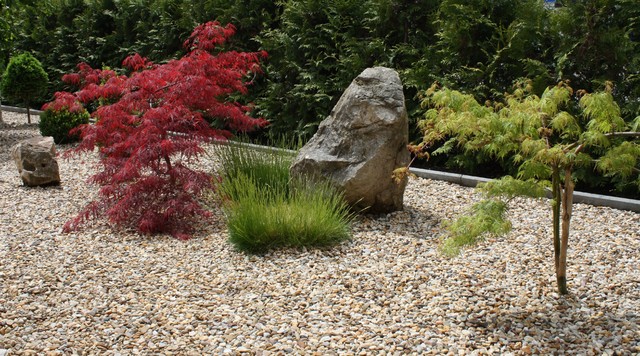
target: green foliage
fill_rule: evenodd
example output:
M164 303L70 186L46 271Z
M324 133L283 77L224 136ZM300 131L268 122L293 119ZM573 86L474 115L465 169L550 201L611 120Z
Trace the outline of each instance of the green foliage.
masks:
M377 63L377 58L385 52L383 44L375 35L375 28L370 18L371 0L339 0L335 1L304 0L284 2L279 28L267 30L259 37L262 48L270 54L269 63L266 67L266 86L262 96L256 101L260 115L271 121L271 131L292 134L296 137L309 138L316 130L318 125L329 113L351 81L363 70Z
M214 18L223 23L233 23L237 29L237 33L232 40L231 44L233 48L237 48L246 51L256 51L264 49L259 44L258 37L264 32L278 27L279 17L282 11L283 2L279 1L265 0L207 0L197 2L185 1L193 6L191 11L195 17L196 22L200 23Z
M634 131L640 131L640 116L638 116L631 124L631 130Z
M458 255L462 246L476 243L488 234L505 234L511 227L505 216L509 201L517 196L544 196L546 186L551 188L553 241L557 285L560 294L568 293L566 272L569 235L575 179L582 178L581 171L598 169L601 174L627 179L640 172L640 146L631 140L640 138L639 131L624 131L637 126L627 124L620 116L621 112L611 92L611 85L607 84L604 91L588 94L581 90L577 94L582 97L577 100L571 87L562 82L556 86L547 88L540 97L532 93L532 84L521 83L513 93L505 95L506 102L482 106L472 96L448 89L439 90L434 86L426 92L423 106L428 109L419 125L424 133L422 142L411 150L432 149L444 140L444 147L457 146L468 153L481 153L500 160L510 156L518 171L517 178L508 177L480 186L479 190L485 195L485 199L473 205L469 213L446 225L449 232L442 245L442 251L449 255ZM640 178L635 181L640 192Z
M620 105L620 116L626 123L640 115L640 8L635 0L598 0L564 1L561 8L545 10L540 0L442 0L408 1L394 0L278 1L256 0L208 0L196 2L183 0L59 0L35 1L4 0L10 6L0 19L0 48L6 60L13 49L35 53L53 80L52 92L65 89L59 79L82 60L95 68L104 66L116 68L127 55L136 52L156 62L163 62L182 55L179 39L184 38L195 24L213 19L236 24L238 33L228 47L241 50L266 50L270 55L263 78L256 78L251 100L255 103L256 113L273 122L266 135L285 135L307 138L311 136L353 78L367 66L382 65L398 69L405 86L405 97L412 122L421 116L418 94L434 81L472 95L481 103L505 99L504 93L512 90L511 83L522 77L531 78L531 92L540 96L548 85L567 79L575 86L591 92L602 90L611 80L616 88L610 93ZM496 162L483 153L475 154L450 147L449 154L433 160L451 167L463 166L470 173L481 174L488 169L512 173L510 159Z
M484 199L472 206L468 213L449 223L445 223L448 233L441 246L441 251L446 255L451 257L459 254L462 247L475 244L488 236L495 236L505 234L511 230L511 223L505 218L509 202L516 197L521 196L540 198L546 196L545 183L534 180L520 180L507 176L502 178L478 185L478 189L483 195Z
M248 144L233 142L219 146L216 150L216 154L219 158L221 163L221 169L222 189L227 197L232 200L236 201L243 192L233 190L242 186L236 186L233 182L239 180L243 175L260 187L267 187L277 195L288 196L289 182L289 168L294 158L294 153L284 150L267 150L253 149Z
M621 110L615 102L613 97L609 91L589 94L583 96L580 101L580 106L584 113L586 119L590 119L587 125L587 130L599 133L608 133L625 129L626 123L621 116Z
M438 40L434 47L438 67L435 73L440 73L438 80L448 86L471 92L482 100L497 98L508 89L513 81L524 75L534 76L541 79L549 78L546 64L549 34L545 32L548 20L547 13L536 0L517 1L501 0L496 1L478 0L469 1L451 0L443 0L440 4L438 14L435 20L438 27L437 35Z
M228 221L229 241L241 250L250 253L262 253L277 247L308 247L329 246L350 238L349 219L349 210L341 196L325 186L307 186L300 183L294 184L289 196L278 194L273 190L262 188L244 174L231 183L233 191L241 192L237 200L229 203L225 208Z
M605 0L564 1L562 7L547 11L537 1L442 0L436 19L438 43L428 49L430 59L414 63L424 67L405 70L414 73L424 73L418 80L417 88L424 90L425 84L437 81L446 86L474 96L480 103L506 100L503 93L512 91L511 83L522 77L531 78L529 91L540 96L546 87L559 81L568 80L577 87L590 92L604 90L611 80L616 88L610 93L621 106L621 118L627 122L640 114L640 89L638 71L640 63L640 29L640 9L634 0L613 1ZM453 169L462 169L469 174L514 174L511 159L494 160L481 153L473 153L452 147L446 157L436 157L428 166L446 166ZM589 183L602 181L587 171L580 171L581 176L589 177ZM579 108L565 109L575 116Z
M443 249L448 253L455 253L462 245L475 243L486 233L498 234L507 231L504 216L507 202L517 196L541 197L545 194L544 187L550 187L553 172L597 169L601 174L629 179L640 171L640 146L629 139L640 137L640 132L628 131L631 127L620 116L621 112L610 91L591 93L580 92L581 98L577 100L572 89L564 82L548 89L539 97L529 92L530 88L526 86L518 88L511 94L506 94L506 104L484 106L477 102L473 96L453 90L432 88L427 92L422 104L427 110L419 124L424 133L420 148L436 150L432 153L446 153L454 146L471 153L482 153L490 157L501 159L512 157L518 173L517 178L506 177L478 187L487 199L473 206L470 214L449 225L449 238L445 240ZM579 109L578 116L565 110L575 107Z
M218 151L221 162L221 174L222 180L218 187L218 193L225 202L223 206L228 220L229 241L240 250L250 253L262 253L274 248L283 247L294 247L329 246L350 238L350 230L349 226L352 216L341 195L330 186L325 184L313 184L295 180L291 181L289 175L289 167L294 155L287 151L274 150L268 151L258 151L250 147L222 146Z
M90 116L86 110L81 110L72 112L67 109L61 110L47 109L41 113L40 117L39 128L42 136L53 136L55 144L65 144L78 141L80 138L78 134L70 134L70 130L82 124L88 124Z
M43 69L41 63L29 53L24 53L11 58L6 68L0 84L1 91L5 97L20 102L25 103L27 107L36 100L45 92L48 84L48 78L47 74Z
M472 206L468 215L464 215L453 222L444 225L448 229L449 236L443 242L440 247L441 252L448 256L452 257L458 255L461 247L475 244L480 241L487 235L501 235L506 233L511 229L511 225L509 221L505 219L505 215L507 208L507 204L499 199L486 199L477 203Z
M177 58L184 54L181 39L186 38L196 24L191 2L182 0L101 0L95 1L73 0L50 1L35 7L22 6L21 36L15 40L15 45L19 48L25 49L37 54L54 81L54 91L65 89L59 78L74 69L77 63L84 62L94 67L120 67L122 60L132 53L139 53L157 62L162 62L172 58Z
M640 92L638 85L640 79L637 75L640 63L640 57L638 31L640 27L640 9L636 0L585 0L566 2L566 6L552 13L551 22L554 39L553 43L556 79L561 80L569 79L574 86L591 92L604 89L606 81L613 81L617 88L614 94L616 101L626 103L623 111L634 116L640 114L638 96Z
M517 197L543 198L546 194L546 189L548 186L545 181L540 181L533 179L524 180L514 178L510 176L506 176L499 179L493 180L486 183L479 184L477 189L489 198L500 197L508 201Z
M5 69L6 69L4 60L0 59L0 100L2 97L2 84L1 86L3 76L4 76Z
M635 173L637 173L638 167L640 164L640 145L633 142L628 142L624 141L619 145L610 149L597 161L596 167L601 173L606 175L613 174L613 175L618 174L625 178L629 178Z
M14 35L12 31L11 20L8 13L8 9L5 4L4 1L0 1L0 62L4 62L8 53L12 43Z

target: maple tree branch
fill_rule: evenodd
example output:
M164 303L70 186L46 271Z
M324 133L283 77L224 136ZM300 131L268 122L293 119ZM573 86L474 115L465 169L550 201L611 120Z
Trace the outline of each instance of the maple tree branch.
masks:
M181 81L177 81L172 83L171 83L164 86L155 90L152 94L155 94L159 92L172 87L180 83L181 83Z
M640 132L630 131L626 132L614 132L606 134L605 133L605 137L640 137Z
M626 131L628 132L613 132L605 134L604 133L604 137L610 138L617 137L640 137L640 132L630 131ZM585 147L585 143L581 143L575 142L567 147L565 151L566 152L573 149L575 146L576 148L574 152L576 154L580 153L584 148Z

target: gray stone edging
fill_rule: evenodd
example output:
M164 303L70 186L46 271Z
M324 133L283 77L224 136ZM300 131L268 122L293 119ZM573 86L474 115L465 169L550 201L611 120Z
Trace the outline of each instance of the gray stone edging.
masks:
M575 191L574 194L574 203L583 203L598 206L603 206L623 210L627 210L636 212L640 212L640 200L629 199ZM430 170L415 168L411 167L410 172L422 178L445 181L469 187L475 187L479 183L488 182L490 179L480 177Z
M293 155L298 152L295 150L286 149L269 146L260 145L249 143L230 140L216 140L215 143L221 145L229 145L234 146L247 147L256 150L266 152L274 152L272 151L281 152L285 152L289 153Z
M640 200L630 199L575 191L574 194L574 203L582 203L597 206L611 207L616 209L640 212ZM470 187L476 187L478 183L483 183L492 180L488 178L445 172L410 167L410 172L422 178L444 181ZM278 148L247 143L242 143L235 141L218 142L220 143L236 145L248 147L259 150L268 151L274 150L279 151L283 150ZM292 153L297 152L292 150L284 150Z
M576 191L574 194L574 202L588 204L596 206L603 206L623 210L627 210L636 212L640 212L640 200L629 199L603 195L580 192ZM469 187L475 187L478 183L491 181L491 179L480 177L453 173L430 170L411 167L410 172L422 178L445 181ZM269 151L270 150L279 150L279 149L267 146L244 143L240 143L240 145L248 146L256 149ZM26 113L26 109L22 108L2 105L1 110L11 112ZM36 115L42 113L42 111L31 109L30 112ZM285 151L296 152L290 150Z
M18 113L22 113L26 114L27 112L26 108L1 105L0 106L0 107L2 111ZM41 110L31 109L30 108L30 113L34 115L39 115L43 112Z

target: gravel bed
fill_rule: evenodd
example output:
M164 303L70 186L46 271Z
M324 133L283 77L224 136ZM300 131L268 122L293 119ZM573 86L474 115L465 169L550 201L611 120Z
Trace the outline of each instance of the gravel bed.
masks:
M219 213L189 241L179 241L167 236L148 237L113 231L105 223L97 223L78 233L61 234L62 225L94 196L97 188L84 184L96 157L90 155L59 160L62 183L60 187L23 188L7 149L18 140L37 135L37 126L21 125L22 116L4 112L5 123L0 129L0 355L118 355L141 354L189 355L216 354L288 354L401 355L405 354L494 355L627 355L640 354L640 214L579 204L575 206L568 261L569 297L556 294L549 204L543 200L517 199L509 206L515 227L508 236L490 239L450 260L437 251L442 220L453 218L478 198L472 189L437 181L412 178L406 190L404 211L386 215L359 217L353 225L353 240L331 249L281 250L262 256L249 256L235 251L228 242L224 222Z

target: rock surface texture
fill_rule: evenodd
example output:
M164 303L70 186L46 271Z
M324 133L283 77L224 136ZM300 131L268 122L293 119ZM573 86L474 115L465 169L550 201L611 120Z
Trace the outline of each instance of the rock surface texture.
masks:
M292 176L318 177L328 179L344 192L346 200L357 209L367 208L369 212L382 213L403 210L403 195L407 183L406 179L398 184L392 179L394 169L407 165L411 157L406 148L408 141L408 122L402 85L397 72L388 68L376 67L364 70L348 87L330 114L320 125L316 134L300 151L291 168Z
M57 184L60 182L59 169L56 159L56 150L53 137L35 137L20 142L12 148L12 155L17 166L21 178L25 186L36 186Z

